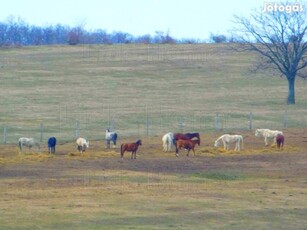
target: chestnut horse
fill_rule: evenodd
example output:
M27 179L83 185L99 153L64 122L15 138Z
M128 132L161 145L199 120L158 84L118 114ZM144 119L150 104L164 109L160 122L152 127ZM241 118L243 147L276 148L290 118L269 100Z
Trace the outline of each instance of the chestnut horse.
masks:
M284 143L284 138L285 140L284 135L280 134L279 134L276 136L276 140L277 146L279 149L283 149Z
M141 145L142 145L142 141L140 140L138 140L134 143L123 143L121 146L121 157L123 160L124 153L125 151L132 152L131 159L133 159L133 155L134 155L134 159L136 159L136 152L140 144Z
M176 148L176 152L178 152L177 146L176 142L179 140L190 140L195 137L198 139L198 145L200 145L200 137L199 133L188 133L184 134L180 133L174 133L173 138L173 142Z
M195 157L195 153L194 148L196 144L200 145L200 141L199 139L193 140L185 140L179 139L176 143L176 155L178 158L178 149L182 149L183 148L187 150L188 150L187 156L189 156L190 149L191 151L192 149Z

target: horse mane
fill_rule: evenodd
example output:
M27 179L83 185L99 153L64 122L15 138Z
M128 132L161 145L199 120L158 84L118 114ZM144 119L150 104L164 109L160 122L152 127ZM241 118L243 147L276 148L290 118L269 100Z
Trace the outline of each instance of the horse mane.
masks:
M140 145L141 144L141 140L139 138L135 143L135 144Z

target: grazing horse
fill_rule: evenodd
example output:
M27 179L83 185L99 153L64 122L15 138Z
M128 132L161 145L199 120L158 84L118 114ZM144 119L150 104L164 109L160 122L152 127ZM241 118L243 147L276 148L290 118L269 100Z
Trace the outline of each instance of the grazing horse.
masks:
M176 143L179 140L190 140L195 137L199 140L198 145L200 145L200 138L199 133L188 133L184 134L180 133L175 133L174 135L173 142L176 148L176 152L178 152L178 151Z
M52 152L54 154L55 153L56 139L55 137L50 137L48 140L48 151L51 155Z
M170 132L166 134L162 137L163 147L163 151L166 152L170 151L174 143L173 141L174 137L174 134Z
M283 149L284 143L284 138L285 140L284 135L280 134L279 134L276 136L276 140L277 146L279 149Z
M218 147L220 145L220 141L222 141L224 146L224 150L229 150L229 144L232 143L236 143L234 151L240 151L242 146L243 149L243 136L239 135L234 135L224 134L217 139L214 144L214 147Z
M131 159L133 159L133 155L134 155L134 159L136 159L136 153L138 149L139 145L142 145L142 141L140 140L138 140L134 143L125 143L121 144L121 157L123 160L124 154L125 151L132 152Z
M116 144L117 138L118 136L116 132L110 132L110 131L109 127L107 130L106 128L106 136L105 136L107 144L107 147L109 150L110 146L110 142L112 139L113 144L113 148L116 148Z
M41 152L40 148L40 144L33 138L20 137L18 141L19 145L20 153L22 153L22 149L24 145L25 146L27 147L31 150L32 147L35 146L37 147L39 153Z
M77 148L80 153L85 152L86 148L89 148L89 141L85 141L87 140L83 138L79 138L76 140L77 146Z
M282 131L266 129L256 129L255 134L256 137L263 136L264 138L265 146L268 146L268 139L270 139L274 138L274 142L276 145L276 138L278 134L284 135Z
M196 144L200 145L200 143L199 139L193 140L185 140L179 139L176 143L176 155L178 158L178 149L182 149L183 148L187 150L188 150L187 156L189 156L190 149L191 150L192 150L194 154L195 157L195 153L194 148Z

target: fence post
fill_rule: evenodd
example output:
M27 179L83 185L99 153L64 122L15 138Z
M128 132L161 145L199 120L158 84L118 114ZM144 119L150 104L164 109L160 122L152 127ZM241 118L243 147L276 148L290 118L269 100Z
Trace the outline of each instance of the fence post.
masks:
M76 129L75 134L75 138L78 138L80 134L80 124L78 120L76 122Z
M219 131L219 116L217 111L215 118L215 127L216 131Z
M8 143L7 142L7 129L8 128L4 127L4 144Z
M40 126L40 142L44 141L43 140L43 123L41 123Z
M249 129L252 130L253 128L253 123L252 125L253 121L253 116L252 112L250 112L249 121Z
M149 123L148 108L146 104L146 133L148 137L149 135Z
M284 128L288 128L288 112L286 108L284 116Z

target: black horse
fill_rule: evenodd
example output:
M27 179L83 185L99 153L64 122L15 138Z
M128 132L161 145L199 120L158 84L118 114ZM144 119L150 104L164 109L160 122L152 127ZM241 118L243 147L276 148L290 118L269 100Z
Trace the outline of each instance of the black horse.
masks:
M55 153L56 139L55 137L50 137L48 140L48 151L49 153L53 153L54 154Z

